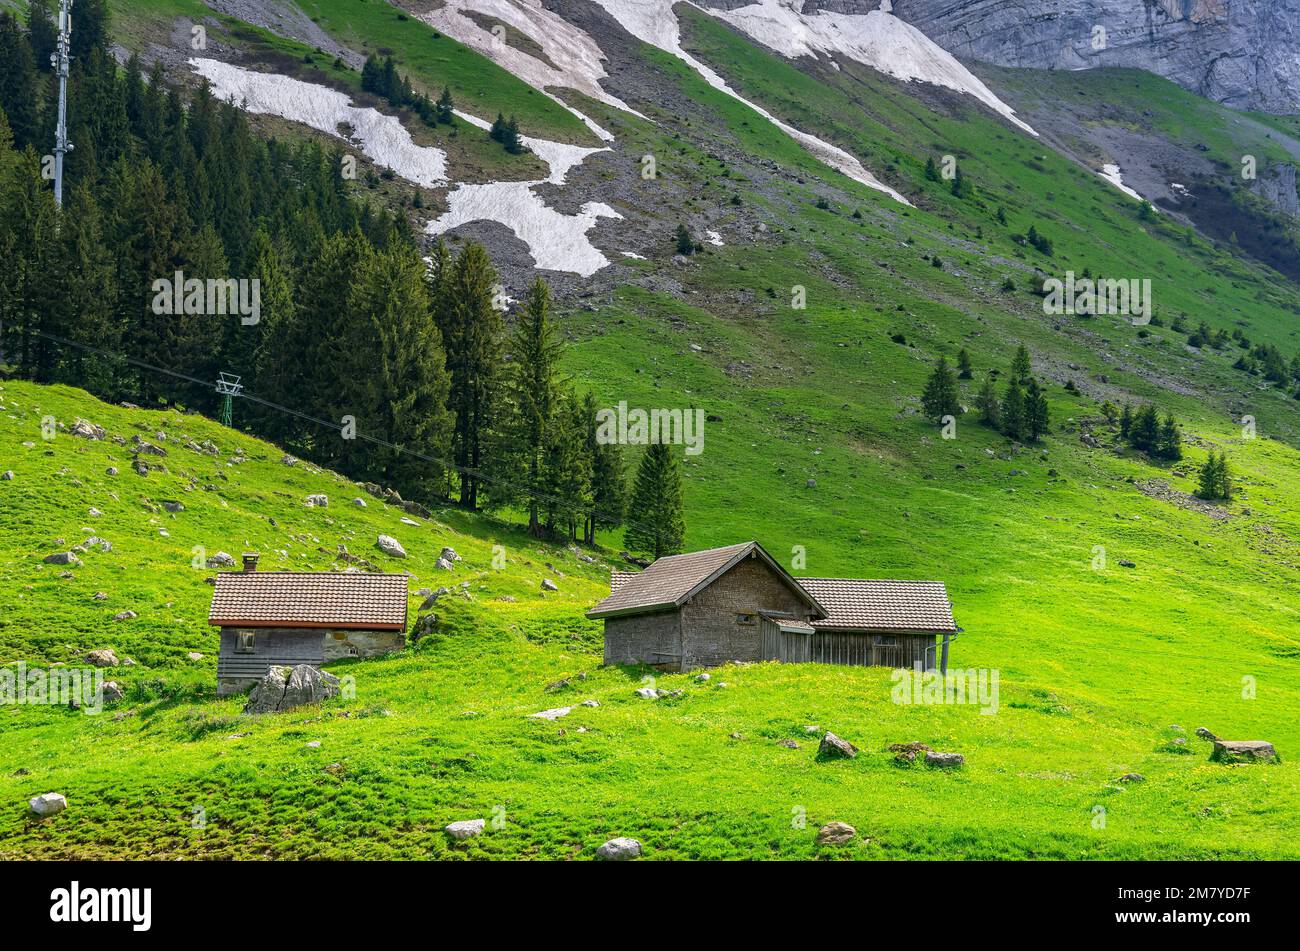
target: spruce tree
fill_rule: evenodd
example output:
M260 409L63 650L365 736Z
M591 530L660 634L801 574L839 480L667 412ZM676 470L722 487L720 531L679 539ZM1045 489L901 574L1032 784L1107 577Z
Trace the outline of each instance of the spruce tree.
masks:
M1032 373L1031 359L1028 349L1022 344L1018 348L1012 362L1011 369L1012 378L1024 385L1029 379Z
M1135 448L1145 452L1154 452L1157 448L1159 437L1159 418L1153 404L1144 404L1135 414L1130 427L1129 442Z
M440 124L453 124L455 117L454 108L455 110L454 102L449 87L445 87L437 101L436 108L436 121Z
M996 429L1000 427L1000 402L997 396L993 378L991 374L986 376L976 402L980 412L980 419L982 423Z
M1013 375L1009 381L1000 406L1000 420L1003 433L1011 439L1022 440L1025 435L1027 417L1024 393L1019 379Z
M455 420L452 447L453 455L460 472L460 504L469 509L478 507L479 473L484 463L485 446L493 423L493 398L496 390L501 356L501 317L494 304L497 275L484 248L476 243L469 243L459 255L448 279L442 284L443 300L435 303L435 313L440 316L452 385L451 409Z
M1025 434L1028 439L1035 442L1039 441L1047 432L1049 427L1049 409L1046 397L1036 379L1030 379L1025 392Z
M539 276L530 287L508 345L512 360L505 374L500 429L494 440L491 469L500 477L487 493L495 504L512 504L526 507L528 514L528 533L535 537L542 537L542 496L547 493L551 479L547 469L551 444L561 438L559 365L563 350L550 318L550 293L546 284Z
M926 415L935 420L939 420L946 416L955 416L960 412L956 379L945 358L941 356L936 362L935 366L927 382L922 398L922 404Z
M684 224L678 224L675 236L675 243L677 253L684 256L688 256L693 253L695 246L695 242L689 231Z
M1121 438L1127 442L1131 436L1133 420L1133 412L1130 404L1125 401L1119 420L1119 426Z
M928 180L936 182L940 181L940 175L936 163L931 155L927 160L925 168L925 176Z
M586 428L585 449L590 462L592 496L584 526L583 541L589 545L595 544L596 531L616 528L623 523L628 502L622 447L616 443L599 440L596 419L598 409L594 396L588 393L583 402L583 412Z
M1156 453L1162 458L1171 461L1177 461L1182 458L1181 439L1181 434L1176 421L1172 414L1167 414L1160 428Z
M7 115L16 148L20 150L29 145L39 146L39 86L36 61L27 37L11 13L0 11L0 109Z
M973 369L971 359L966 349L962 348L959 352L957 360L959 373L958 374L959 379L968 380L973 378Z
M629 525L624 534L624 543L631 552L651 554L655 559L682 551L685 533L681 477L673 446L655 442L647 447L638 467L628 513Z

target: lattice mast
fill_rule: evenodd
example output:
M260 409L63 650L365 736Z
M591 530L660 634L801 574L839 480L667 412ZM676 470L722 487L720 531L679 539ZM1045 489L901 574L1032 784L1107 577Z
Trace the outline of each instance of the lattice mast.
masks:
M60 0L57 47L50 57L59 82L58 109L54 154L55 160L55 172L54 187L56 204L61 207L63 202L63 171L65 154L74 147L68 142L67 127L67 80L69 72L70 50L70 37L72 26L71 10L74 0Z

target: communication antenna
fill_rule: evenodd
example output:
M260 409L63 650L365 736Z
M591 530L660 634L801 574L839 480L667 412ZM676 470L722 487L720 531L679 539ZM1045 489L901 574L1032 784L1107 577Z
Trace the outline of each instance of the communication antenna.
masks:
M220 423L227 427L232 427L233 411L233 398L241 394L243 387L241 377L222 372L216 384L216 392L223 397Z
M59 82L58 112L56 129L55 156L55 198L57 206L62 207L63 183L63 167L65 153L72 150L73 146L68 142L66 112L66 99L70 54L70 35L72 27L71 11L73 0L60 0L59 23L59 30L56 50L49 56L58 76Z

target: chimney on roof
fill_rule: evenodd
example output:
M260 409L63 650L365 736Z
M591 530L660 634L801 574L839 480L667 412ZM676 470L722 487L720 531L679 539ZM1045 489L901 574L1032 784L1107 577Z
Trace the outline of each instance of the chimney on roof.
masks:
M243 571L246 573L252 573L256 571L260 555L256 552L245 552L242 557L243 565Z

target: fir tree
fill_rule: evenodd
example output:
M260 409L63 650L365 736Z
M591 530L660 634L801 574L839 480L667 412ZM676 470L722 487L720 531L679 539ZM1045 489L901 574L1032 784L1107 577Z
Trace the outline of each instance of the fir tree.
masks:
M628 514L630 524L624 535L624 543L630 551L651 554L655 559L680 552L684 544L685 528L680 470L672 447L661 442L649 445L638 467Z
M1024 345L1019 345L1011 365L1011 377L1023 385L1028 381L1032 373L1030 353Z
M959 379L968 380L973 378L973 369L971 359L966 349L962 348L959 352L957 360L958 364L958 375Z
M1130 404L1126 401L1123 406L1119 420L1119 426L1121 438L1127 442L1130 437L1132 431L1133 417L1133 412Z
M592 492L591 503L585 522L583 539L586 544L595 544L596 531L616 528L623 523L628 502L622 449L616 442L600 440L596 423L597 406L594 396L588 393L584 400L583 409L587 430L585 445L590 467Z
M935 420L940 420L946 416L955 416L960 412L956 379L945 358L939 357L926 385L922 398L922 404L926 415Z
M695 242L689 231L684 224L679 224L676 231L675 236L676 252L681 255L688 256L693 253L695 246Z
M1181 436L1179 428L1172 414L1167 414L1161 426L1159 433L1156 454L1165 460L1176 461L1182 459Z
M936 163L931 155L927 160L925 168L925 176L928 180L936 182L940 181L940 175Z
M1011 439L1022 440L1025 435L1027 417L1024 392L1019 379L1013 375L1009 381L1000 405L1000 419L1002 432Z
M980 392L977 397L976 404L980 411L980 422L996 429L1000 427L1000 402L997 396L993 378L991 374L986 376Z
M449 87L445 87L436 104L436 121L440 124L445 124L449 125L454 123L455 116L454 112L455 106Z
M1031 441L1038 442L1049 430L1049 408L1046 396L1036 380L1031 378L1026 388L1024 401L1025 413L1025 435Z

